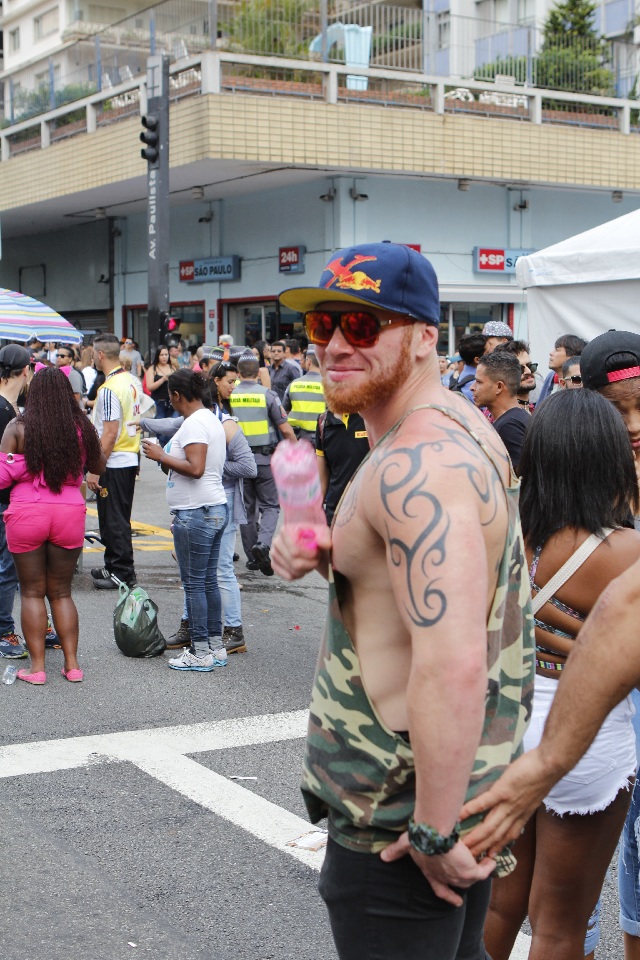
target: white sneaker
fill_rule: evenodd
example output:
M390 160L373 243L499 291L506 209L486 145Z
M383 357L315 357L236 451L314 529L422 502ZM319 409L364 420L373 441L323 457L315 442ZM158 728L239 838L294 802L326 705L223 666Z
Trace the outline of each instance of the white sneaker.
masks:
M226 666L228 662L227 650L223 647L221 647L211 653L212 657L214 666Z
M168 664L171 669L185 671L208 672L213 671L216 662L212 654L208 654L203 657L197 657L188 650L186 648L180 656L169 660Z

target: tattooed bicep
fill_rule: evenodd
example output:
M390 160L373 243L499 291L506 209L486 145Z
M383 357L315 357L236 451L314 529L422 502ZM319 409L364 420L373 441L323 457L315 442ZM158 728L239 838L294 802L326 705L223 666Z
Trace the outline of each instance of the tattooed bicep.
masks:
M448 600L443 576L452 548L452 541L461 535L460 527L454 531L456 515L475 516L478 527L497 512L498 490L502 496L502 484L495 470L473 440L469 447L464 435L444 429L436 432L436 437L410 447L395 443L377 452L373 463L379 499L380 529L386 539L389 562L401 578L404 587L403 600L407 616L420 628L436 625L446 613Z
M446 613L447 599L439 581L439 568L446 560L450 522L449 515L439 497L428 489L428 474L423 461L425 444L421 444L416 449L396 448L380 458L378 468L380 501L390 563L401 575L405 587L404 606L407 614L416 626L427 627L436 624Z

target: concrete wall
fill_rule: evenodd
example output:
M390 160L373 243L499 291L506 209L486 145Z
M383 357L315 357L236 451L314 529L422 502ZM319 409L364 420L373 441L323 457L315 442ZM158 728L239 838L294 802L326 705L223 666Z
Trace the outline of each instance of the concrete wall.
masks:
M625 198L622 203L612 203L610 192L537 188L523 191L505 186L474 183L466 193L457 189L456 181L395 177L338 177L331 179L321 176L315 181L208 203L193 202L171 209L170 297L173 302L204 301L206 311L217 309L218 301L274 297L287 286L315 285L328 256L335 249L358 242L382 240L418 244L433 263L442 286L460 286L461 294L447 299L471 300L482 285L504 285L513 301L519 299L514 275L473 273L473 247L540 249L639 207L639 198ZM0 267L0 285L16 289L19 268L41 263L46 264L47 291L44 299L60 312L108 310L109 286L98 282L100 274L108 275L108 224L102 221L79 224L59 233L17 239L6 242ZM116 221L114 288L115 332L120 332L123 305L145 305L147 298L146 249L146 218L143 214ZM242 257L240 281L184 284L179 279L179 261L234 254ZM285 275L278 272L278 247L299 245L307 246L305 275ZM349 192L353 187L368 200L353 201ZM336 190L333 203L318 199L332 189ZM520 201L529 201L527 211L512 210ZM198 222L211 211L211 222Z

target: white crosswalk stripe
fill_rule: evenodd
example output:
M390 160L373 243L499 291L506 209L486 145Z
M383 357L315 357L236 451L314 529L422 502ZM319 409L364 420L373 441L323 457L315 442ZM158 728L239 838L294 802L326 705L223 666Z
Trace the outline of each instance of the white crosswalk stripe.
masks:
M307 712L303 710L213 722L9 745L0 748L0 779L72 769L106 763L129 762L168 787L239 827L271 846L316 870L321 869L324 851L310 851L287 845L293 840L308 832L311 828L307 821L206 767L186 755L301 738L306 734ZM531 938L520 933L510 960L527 960Z

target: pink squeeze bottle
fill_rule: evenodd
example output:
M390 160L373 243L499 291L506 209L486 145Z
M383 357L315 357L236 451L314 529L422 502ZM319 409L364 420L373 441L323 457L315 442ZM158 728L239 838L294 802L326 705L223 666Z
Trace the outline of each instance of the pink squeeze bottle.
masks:
M289 441L279 443L271 458L271 466L277 489L285 526L297 528L295 536L298 542L311 550L317 547L316 527L326 528L326 519L322 506L322 493L315 449L309 441L301 440L296 443Z

